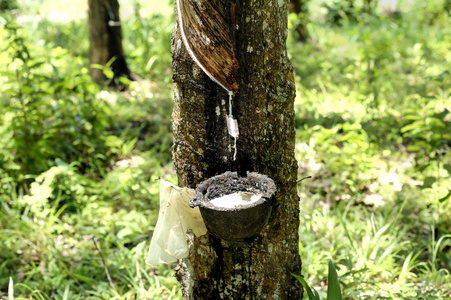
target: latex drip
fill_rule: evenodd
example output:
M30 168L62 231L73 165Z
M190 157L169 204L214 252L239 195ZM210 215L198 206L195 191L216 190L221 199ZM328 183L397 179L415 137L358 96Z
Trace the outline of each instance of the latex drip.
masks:
M237 139L239 135L239 131L238 124L237 120L233 118L232 109L232 101L233 93L229 91L229 114L227 117L227 126L229 135L231 135L234 139L234 154L233 158L234 162L236 160L237 148Z

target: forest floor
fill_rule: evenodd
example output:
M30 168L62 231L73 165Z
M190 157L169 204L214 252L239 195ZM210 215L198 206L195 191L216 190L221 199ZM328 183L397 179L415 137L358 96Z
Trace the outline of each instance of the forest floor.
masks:
M39 299L181 299L181 294L171 264L153 268L144 263L158 214L160 177L177 182L171 158L172 135L171 130L172 95L170 41L174 21L173 8L169 1L122 1L124 46L130 69L144 80L130 83L128 91L123 93L102 89L91 83L88 73L88 45L85 1L29 1L23 1L19 14L0 14L0 240L0 298ZM309 5L309 30L311 38L306 44L297 42L294 28L299 20L294 14L289 16L288 51L294 68L297 91L296 102L296 157L299 163L299 178L313 176L299 184L301 226L299 230L303 276L326 299L328 260L335 262L345 299L451 299L451 136L451 15L445 1L398 1L398 7L379 9L372 15L362 14L358 7L347 8L329 0L327 7L315 1ZM17 21L15 16L29 16Z

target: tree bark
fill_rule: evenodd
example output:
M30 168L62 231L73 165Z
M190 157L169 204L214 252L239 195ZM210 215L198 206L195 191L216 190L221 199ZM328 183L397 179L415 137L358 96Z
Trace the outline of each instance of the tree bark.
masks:
M255 241L248 245L233 245L208 234L199 238L189 234L190 248L190 258L181 260L176 269L176 275L181 284L184 299L302 299L302 289L298 281L293 278L290 273L301 274L301 263L298 246L299 210L299 200L296 189L297 165L294 155L295 140L294 105L295 89L293 73L286 50L288 0L245 0L236 2L234 34L236 43L234 48L239 67L236 80L240 88L233 101L233 112L239 124L238 152L236 161L233 161L233 139L227 134L226 119L228 112L228 94L215 83L192 61L182 41L178 24L173 32L172 41L174 96L173 127L174 135L173 158L179 179L179 185L194 188L199 182L227 171L255 171L267 175L275 181L277 187L276 206L266 227ZM228 9L232 4L231 0L225 0Z
M122 45L122 31L119 13L119 4L117 0L88 0L88 16L90 49L89 53L90 59L90 64L98 64L104 66L114 58L114 62L110 66L115 75L109 83L110 86L117 88L122 89L119 79L122 76L132 79L131 73L127 65ZM90 73L92 80L98 84L102 84L107 79L102 70L97 68L90 68Z

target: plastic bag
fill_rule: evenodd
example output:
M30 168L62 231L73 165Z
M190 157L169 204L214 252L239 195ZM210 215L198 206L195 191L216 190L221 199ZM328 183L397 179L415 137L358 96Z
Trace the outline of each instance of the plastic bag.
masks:
M162 263L169 263L177 261L179 259L188 257L189 253L188 245L186 239L186 233L189 228L197 236L205 235L207 231L198 207L191 209L188 204L193 198L194 194L194 190L189 188L181 188L161 179L160 181L160 207L158 220L152 238L146 262L151 265L159 265Z

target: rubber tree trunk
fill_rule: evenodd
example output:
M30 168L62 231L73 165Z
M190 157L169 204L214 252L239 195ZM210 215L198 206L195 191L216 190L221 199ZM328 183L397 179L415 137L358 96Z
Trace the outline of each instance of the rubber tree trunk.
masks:
M119 14L119 4L117 0L88 0L88 15L90 48L89 50L90 64L98 64L104 66L114 58L114 62L110 66L115 75L109 83L110 86L121 89L121 85L118 79L122 76L132 79L131 74L126 62L122 45L122 31ZM90 67L90 73L91 77L94 82L101 84L107 80L102 69Z
M278 205L273 211L267 226L252 244L241 246L231 245L208 234L199 238L190 234L190 258L181 260L176 269L176 275L181 284L184 299L302 299L302 289L298 281L293 278L290 273L301 274L301 263L298 246L299 210L299 200L296 189L297 163L294 156L295 140L295 120L294 107L295 87L292 70L286 49L288 0L266 1L245 0L236 2L235 55L240 65L237 75L239 90L233 101L233 112L239 123L238 151L236 161L233 161L233 139L227 134L226 119L228 112L228 98L226 93L207 77L189 56L182 41L178 24L173 32L172 41L174 95L173 128L174 134L173 157L180 185L195 188L197 183L226 171L255 171L270 176L275 182L278 189L276 199Z
M306 42L310 37L310 35L307 26L308 20L306 4L307 0L290 0L289 8L291 13L295 13L298 17L298 21L294 26L294 31L296 32L297 36L297 40L301 42Z

